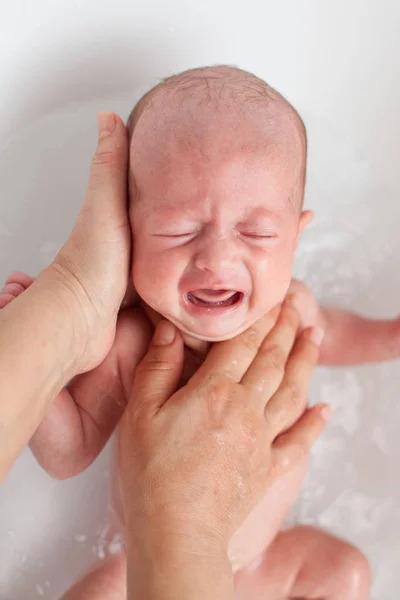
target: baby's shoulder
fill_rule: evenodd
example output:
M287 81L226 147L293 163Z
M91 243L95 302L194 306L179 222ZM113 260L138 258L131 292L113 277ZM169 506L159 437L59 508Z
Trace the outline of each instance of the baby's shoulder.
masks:
M294 293L313 297L313 295L310 289L304 282L297 279L292 279L287 293L290 294L294 294Z
M304 282L294 279L293 279L288 290L288 294L296 294L296 306L300 314L302 326L307 327L319 325L321 317L319 305L315 297L309 287Z

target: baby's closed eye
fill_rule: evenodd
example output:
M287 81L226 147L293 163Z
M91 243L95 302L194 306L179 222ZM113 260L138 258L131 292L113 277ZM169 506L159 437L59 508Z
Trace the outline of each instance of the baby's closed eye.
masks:
M188 244L189 243L196 239L200 232L200 229L191 229L186 229L168 230L150 234L152 237L162 241L164 247L176 247Z
M238 233L242 236L253 239L276 239L278 236L275 232L262 230L240 230Z
M270 246L270 245L278 240L278 234L274 231L269 229L253 228L254 227L249 228L245 227L246 228L240 228L236 231L238 235L244 242L259 245L266 245Z
M173 232L153 233L152 236L154 237L175 238L180 238L194 236L198 234L200 230L194 230L190 231L188 230L186 231L177 232Z

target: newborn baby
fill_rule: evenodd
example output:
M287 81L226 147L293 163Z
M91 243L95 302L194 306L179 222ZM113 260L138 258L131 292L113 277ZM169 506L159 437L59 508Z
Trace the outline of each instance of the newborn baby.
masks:
M326 332L321 348L321 363L335 365L396 359L400 354L400 321L372 321L339 310L320 308L305 285L291 279L292 260L300 234L311 218L311 212L302 210L306 169L307 140L304 126L297 112L282 96L254 75L229 66L194 69L165 80L147 93L135 107L129 119L130 149L130 215L134 245L131 277L141 300L137 308L122 311L118 322L116 340L108 358L95 370L76 378L55 400L30 445L40 464L54 477L66 478L82 471L95 459L117 424L128 398L134 369L146 350L155 321L163 315L181 330L186 346L186 380L200 364L211 343L236 336L294 291L303 326L320 325ZM278 532L300 489L306 467L306 462L274 486L232 539L230 553L239 598L309 598L331 600L367 600L369 587L369 571L366 559L353 546L311 527L296 527ZM32 280L19 274L8 280L2 303L21 292ZM104 588L94 597L109 598ZM121 599L125 593L121 573Z

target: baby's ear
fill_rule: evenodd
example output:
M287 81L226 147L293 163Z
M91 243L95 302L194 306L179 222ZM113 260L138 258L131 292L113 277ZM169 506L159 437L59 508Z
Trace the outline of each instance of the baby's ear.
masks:
M305 228L311 221L314 217L314 212L310 210L306 210L301 212L300 219L298 233L298 239L303 232Z

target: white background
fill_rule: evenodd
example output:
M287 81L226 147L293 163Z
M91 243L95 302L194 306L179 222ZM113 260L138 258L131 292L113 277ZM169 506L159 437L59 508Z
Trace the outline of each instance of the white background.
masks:
M316 211L316 219L304 237L296 260L296 274L306 279L320 299L376 316L393 316L400 312L400 242L399 121L400 83L400 6L396 0L301 0L246 0L149 0L139 3L132 0L57 0L16 0L12 3L2 0L0 27L0 279L16 268L35 274L51 260L71 229L84 193L91 154L95 145L95 113L102 109L116 110L125 118L139 96L162 77L187 68L214 63L236 64L261 76L287 96L304 117L309 133L310 151L307 207ZM313 381L312 398L334 403L335 416L315 451L311 472L293 518L322 525L356 543L370 558L374 571L374 600L397 600L400 586L400 520L399 361L390 365L318 371ZM107 530L109 451L84 474L67 482L54 482L41 471L26 449L0 490L0 598L12 600L55 599L93 559L117 548L120 540Z

